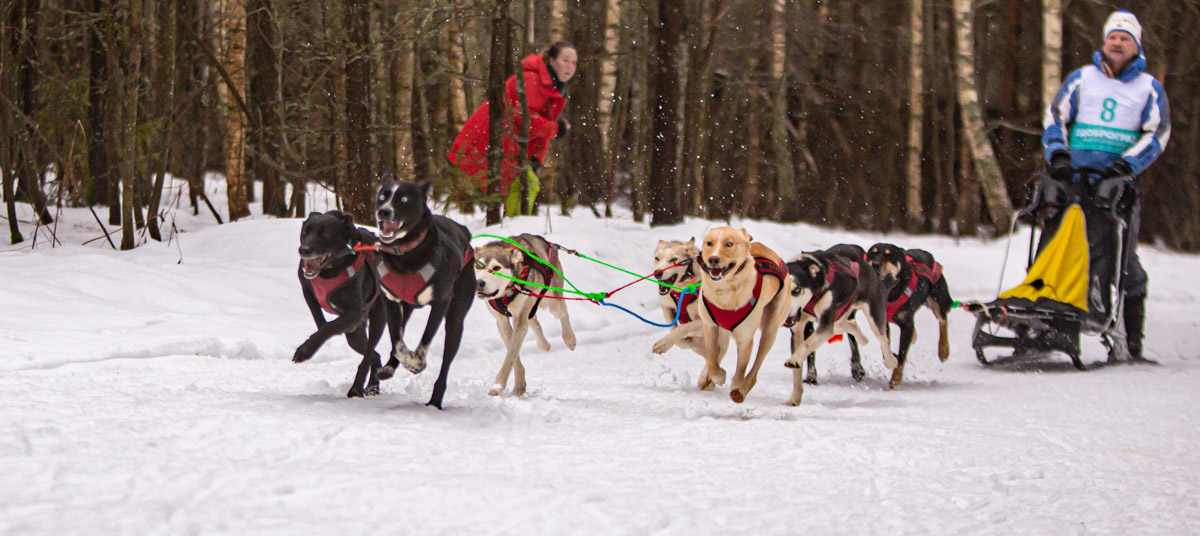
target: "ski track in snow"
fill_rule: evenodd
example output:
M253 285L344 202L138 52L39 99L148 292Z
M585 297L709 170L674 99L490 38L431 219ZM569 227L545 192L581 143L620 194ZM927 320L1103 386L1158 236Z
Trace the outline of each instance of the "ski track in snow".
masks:
M835 343L819 350L820 386L806 386L802 407L783 407L791 389L787 334L782 332L745 404L730 402L727 386L701 393L694 387L703 359L678 347L659 357L648 350L665 332L608 307L569 303L579 343L574 353L564 349L558 324L548 314L541 317L553 349L543 354L529 337L522 351L530 388L526 397L487 397L504 351L484 305L473 305L461 351L451 370L444 412L425 407L441 360L441 333L434 342L427 371L414 377L402 371L372 399L345 399L358 359L341 338L330 341L311 362L294 366L290 354L314 330L295 276L299 221L259 219L218 226L180 211L181 245L148 245L123 254L83 241L99 235L88 211L66 210L58 232L64 248L5 249L0 264L9 281L0 290L8 311L0 325L0 534L73 534L324 533L367 530L409 534L696 534L729 529L767 534L1200 534L1199 452L1196 290L1192 290L1200 259L1145 247L1141 254L1151 277L1147 349L1160 366L1102 366L1104 347L1087 338L1084 358L1096 368L1078 373L1065 357L982 368L970 349L971 315L951 313L951 358L944 365L936 359L937 326L930 313L921 313L903 388L892 393L874 340L862 345L867 377L861 384L850 379L847 346ZM839 242L887 241L932 251L943 264L955 299L987 299L994 295L1004 242L895 235L884 237L797 225L734 221L786 257ZM478 216L454 216L480 234L544 233L552 240L636 272L647 269L655 240L699 237L713 223L691 219L683 225L652 229L627 219L598 220L580 210L567 219L553 212L554 234L545 232L545 218L524 218L485 230ZM584 290L615 288L629 279L567 256L565 274ZM658 321L657 297L648 283L618 293L612 300ZM1026 234L1015 238L1005 288L1021 281ZM426 317L421 311L409 326L408 343L418 339ZM209 182L214 205L225 206L219 187Z

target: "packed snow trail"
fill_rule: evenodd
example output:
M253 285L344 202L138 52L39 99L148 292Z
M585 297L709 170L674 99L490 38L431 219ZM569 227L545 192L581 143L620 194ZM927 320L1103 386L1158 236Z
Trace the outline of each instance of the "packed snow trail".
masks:
M568 304L580 344L574 353L563 348L556 321L545 324L552 351L524 346L530 393L523 398L486 396L504 352L493 321L481 303L473 305L442 412L425 407L436 374L397 375L372 399L345 399L359 357L338 337L307 363L294 366L289 357L313 329L296 277L299 220L256 219L218 226L180 214L181 242L121 252L82 242L98 234L87 211L65 210L58 235L67 246L0 252L0 300L9 311L0 322L0 534L324 533L368 530L410 534L692 534L734 529L770 534L1200 533L1200 415L1195 394L1200 387L1197 258L1144 247L1143 260L1151 277L1146 354L1160 366L1104 366L1078 373L1065 357L984 368L969 349L973 317L959 310L950 314L951 358L944 365L936 359L936 321L922 311L902 390L889 391L877 347L862 345L867 377L860 385L851 380L846 344L824 346L818 358L821 385L807 387L802 407L782 406L791 390L787 337L782 333L745 404L731 403L726 386L707 393L694 388L703 360L682 348L654 357L649 347L666 332L616 311L580 301ZM786 257L845 241L867 246L879 240L930 250L944 266L955 300L992 298L1003 252L1003 241L855 234L803 225L734 221ZM622 216L604 221L577 210L573 218L554 216L551 240L614 264L648 273L655 241L700 236L712 223L700 220L654 230ZM584 291L606 291L625 278L565 255L564 272ZM641 283L611 298L648 318L661 318L652 283ZM479 234L545 233L545 219L525 218L487 229L475 216L454 216ZM1017 236L1005 283L1020 282L1027 235ZM1087 338L1085 362L1103 362L1104 347ZM433 371L441 356L441 335L429 352ZM409 325L424 326L423 311Z

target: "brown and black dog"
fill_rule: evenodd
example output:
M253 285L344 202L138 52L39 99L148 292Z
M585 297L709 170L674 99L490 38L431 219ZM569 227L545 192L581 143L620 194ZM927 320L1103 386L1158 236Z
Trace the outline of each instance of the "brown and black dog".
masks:
M794 391L788 405L800 405L803 392L803 382L800 376L804 359L834 335L848 333L859 342L865 339L853 316L856 311L862 311L871 330L880 344L884 365L888 370L897 367L897 361L891 351L886 326L885 298L886 290L876 274L861 256L861 250L840 254L832 249L802 254L788 264L792 287L790 314L787 324L799 327L808 322L816 322L816 330L794 347L792 356L784 365L794 369Z
M698 385L703 391L725 382L725 371L719 367L720 349L727 346L731 335L737 345L738 362L731 382L730 399L741 404L756 382L758 373L788 313L790 286L786 268L780 256L763 244L755 242L745 229L721 227L711 229L705 234L697 264L701 268L700 315L706 352L706 369L699 379ZM747 373L755 332L761 332L754 364Z
M947 316L953 304L946 279L942 273L942 266L934 260L933 255L924 250L912 249L906 250L893 244L879 243L871 247L867 254L868 261L887 289L887 321L900 326L898 365L893 371L889 386L894 389L900 386L909 349L916 336L914 318L916 312L924 305L928 306L939 322L939 338L938 353L940 361L945 362L949 357L948 328Z

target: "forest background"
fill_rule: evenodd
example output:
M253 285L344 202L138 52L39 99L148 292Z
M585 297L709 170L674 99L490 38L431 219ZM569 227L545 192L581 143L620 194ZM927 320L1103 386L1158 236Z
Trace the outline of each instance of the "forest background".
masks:
M605 216L615 203L629 204L636 220L669 225L691 215L717 220L741 217L816 223L853 229L984 236L1004 232L1032 174L1043 169L1040 135L1044 106L1069 71L1090 62L1107 15L1116 8L1132 9L1142 22L1149 72L1162 81L1171 99L1173 134L1165 155L1140 178L1145 214L1141 238L1178 250L1200 251L1199 136L1200 86L1200 0L1110 2L1094 0L912 0L904 2L792 0L390 0L327 2L297 0L8 0L0 8L0 164L11 242L20 242L14 203L30 202L44 225L53 222L56 207L94 206L97 226L119 226L124 250L162 236L168 210L162 187L171 175L194 183L180 209L221 216L204 194L203 173L216 170L227 177L229 218L248 217L254 181L262 181L262 212L279 217L306 216L308 184L333 190L343 209L370 225L377 177L391 171L403 178L434 178L439 202L465 210L482 206L498 219L498 202L448 163L444 155L465 118L513 73L521 58L561 39L577 46L579 71L568 86L570 134L556 141L542 171L541 210L585 208Z

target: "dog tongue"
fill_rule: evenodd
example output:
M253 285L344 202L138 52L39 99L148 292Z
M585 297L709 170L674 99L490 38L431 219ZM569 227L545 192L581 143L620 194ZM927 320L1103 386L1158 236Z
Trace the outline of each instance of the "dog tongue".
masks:
M322 258L318 257L319 258L303 259L303 264L305 272L312 273L316 272L320 269L322 262Z
M390 235L395 234L399 230L401 226L400 222L396 221L380 221L380 231L384 234Z

